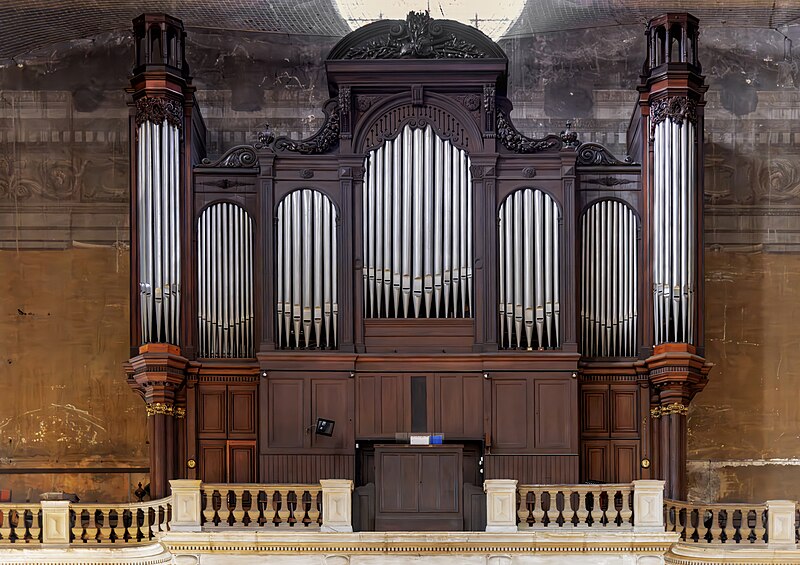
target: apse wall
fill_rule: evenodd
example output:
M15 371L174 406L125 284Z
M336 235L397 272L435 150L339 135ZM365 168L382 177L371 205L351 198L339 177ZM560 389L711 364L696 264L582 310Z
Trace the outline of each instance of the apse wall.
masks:
M128 334L129 235L128 126L124 90L132 63L131 36L119 32L62 44L20 57L0 72L0 398L0 489L12 488L14 500L35 499L49 489L75 492L84 500L127 500L147 471L146 419L141 401L125 383L121 363L130 356ZM800 497L800 416L795 387L800 372L800 219L800 77L791 61L784 61L784 38L774 30L702 28L700 54L709 87L706 112L706 357L716 364L707 387L693 402L689 414L690 495L695 499L729 501ZM215 156L233 145L250 142L267 121L274 131L302 138L321 125L320 105L327 97L323 58L338 38L236 33L214 34L189 29L187 56L209 132L208 152ZM626 126L633 110L644 51L643 27L617 27L594 30L561 32L501 41L510 58L510 98L515 102L514 123L533 137L561 131L569 118L583 141L599 141L624 156ZM797 40L800 25L785 31Z

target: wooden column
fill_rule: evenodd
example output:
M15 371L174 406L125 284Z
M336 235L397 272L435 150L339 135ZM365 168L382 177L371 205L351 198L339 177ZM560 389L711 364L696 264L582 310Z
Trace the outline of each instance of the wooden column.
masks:
M175 418L185 418L185 409L175 406L176 394L185 382L185 372L188 362L180 353L180 349L176 346L165 344L146 344L140 347L139 354L131 359L126 366L129 382L142 396L145 401L148 420L148 436L150 447L150 493L152 500L169 495L169 480L176 477L176 447Z

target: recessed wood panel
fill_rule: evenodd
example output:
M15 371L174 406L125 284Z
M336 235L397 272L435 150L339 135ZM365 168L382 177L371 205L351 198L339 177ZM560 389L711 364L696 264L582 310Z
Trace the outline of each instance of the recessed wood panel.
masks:
M227 445L228 477L228 482L237 483L255 483L255 441L229 441Z
M227 482L225 463L226 461L226 445L224 440L208 440L200 442L200 456L199 460L200 470L200 476L203 482L212 483L222 483Z
M638 399L637 390L629 387L622 389L617 388L612 385L611 392L612 435L617 436L629 436L638 434Z
M445 319L427 318L422 320L412 319L364 319L364 337L366 351L372 353L464 353L471 352L474 341L474 323L472 319Z
M609 431L609 424L608 385L583 385L581 389L582 425L582 433L587 436L591 436L608 437Z
M353 442L352 429L352 382L349 378L341 377L323 377L311 379L311 409L309 425L315 425L317 418L322 418L335 421L333 436L329 437L311 433L311 446L315 448L334 449L350 448Z
M607 441L586 441L583 446L582 478L583 482L608 482L609 449Z
M206 437L224 437L226 433L226 387L223 385L203 385L199 391L200 398L199 405L199 433Z
M436 430L444 433L446 437L464 439L483 439L483 379L481 375L437 374L436 379L436 403L434 410L436 417Z
M270 378L268 382L269 392L269 399L268 414L269 426L268 435L270 448L304 448L304 440L305 428L304 423L303 380L299 378L284 379L280 378Z
M572 446L572 439L575 427L572 389L575 383L570 379L564 380L549 379L536 381L535 396L536 411L535 430L535 448L543 450L569 450Z
M407 395L405 390L406 380L403 375L382 375L378 377L380 385L379 393L380 403L380 434L386 436L392 436L396 433L410 431L410 413L407 409L405 401Z
M612 466L611 471L611 482L628 483L639 478L639 448L638 441L618 441L611 442L612 455L611 462Z
M575 455L499 455L493 454L484 456L485 479L502 479L512 477L522 484L573 484L579 481L579 457Z
M458 512L460 504L462 475L461 459L457 454L447 453L440 454L434 451L430 453L421 453L420 458L420 474L422 478L419 490L419 511L424 512Z
M380 408L378 391L380 385L378 376L372 375L358 375L356 378L356 423L357 427L356 436L361 438L368 437L375 437L380 435L379 423L380 421Z
M500 450L526 450L528 446L528 425L529 419L527 398L528 394L528 381L523 378L492 378L492 443L494 448Z
M228 394L229 418L229 437L242 436L254 436L256 432L256 398L255 389L239 387L229 387Z
M379 511L385 513L408 512L418 512L418 498L420 478L419 458L418 454L412 453L407 454L397 453L381 453L378 458L379 490L378 494L379 500Z

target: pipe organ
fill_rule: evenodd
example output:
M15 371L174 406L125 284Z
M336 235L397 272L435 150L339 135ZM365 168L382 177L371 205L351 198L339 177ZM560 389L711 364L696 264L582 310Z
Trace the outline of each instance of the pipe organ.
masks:
M373 22L341 39L325 61L330 96L321 129L306 140L280 137L268 129L255 134L254 143L234 146L215 159L205 157L203 124L183 55L185 34L179 21L159 13L135 19L136 62L131 82L132 180L132 320L128 383L148 404L152 495L163 496L172 477L198 478L208 482L305 483L334 477L354 480L359 529L481 529L483 479L515 479L522 483L628 482L635 479L664 478L668 495L680 499L685 488L686 416L691 398L704 387L710 366L703 357L702 147L704 82L697 56L697 20L688 14L667 14L650 21L639 99L628 130L628 159L619 159L598 143L582 142L573 130L531 138L514 127L508 91L508 59L500 47L473 27L412 12L405 20ZM457 505L425 498L425 489L397 469L398 461L430 461L437 461L421 481L456 490ZM403 443L409 434L443 434L445 447L413 451ZM314 433L318 418L336 423L330 435ZM415 511L392 507L410 492Z
M557 348L559 343L560 305L559 293L560 229L560 214L557 204L549 195L541 191L527 188L518 190L507 197L501 205L498 218L498 233L499 241L498 260L499 282L500 346L504 348L533 349Z
M277 217L277 304L277 342L280 347L290 349L335 349L338 320L337 281L335 274L337 264L336 235L336 211L328 197L316 190L302 189L285 196L278 206Z
M365 316L395 318L430 318L471 317L472 307L472 195L470 189L469 157L465 151L438 137L429 125L423 129L406 125L395 139L370 152L365 162L363 223L364 235L364 282Z

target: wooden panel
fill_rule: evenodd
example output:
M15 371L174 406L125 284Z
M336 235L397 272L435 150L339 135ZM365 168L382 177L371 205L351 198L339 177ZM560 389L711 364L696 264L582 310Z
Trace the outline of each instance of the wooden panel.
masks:
M225 437L226 429L226 389L225 385L202 385L199 390L200 399L199 404L199 432L202 437Z
M486 523L486 496L481 485L464 484L464 527L465 531L485 531Z
M536 413L535 428L535 448L543 450L568 450L572 448L577 424L574 417L573 402L573 389L576 384L573 379L548 379L535 381L535 397Z
M226 458L226 442L223 440L200 440L200 457L199 461L200 469L200 476L202 481L212 483L222 483L227 482L226 470L225 466Z
M382 436L392 436L396 433L410 431L410 413L407 400L409 395L407 379L400 375L382 375L378 377L379 382L380 416L380 427L379 431Z
M376 463L378 467L377 473L379 477L378 484L378 506L379 512L386 513L409 512L417 512L419 501L420 473L419 455L415 453L379 453Z
M608 441L585 441L583 447L583 457L581 474L583 482L609 482L609 475L608 471L609 461L609 456Z
M630 387L620 387L613 385L611 387L611 416L612 426L611 431L612 437L637 436L639 431L638 422L638 406L637 389Z
M312 448L331 449L351 449L354 443L352 424L352 380L346 377L323 377L321 378L312 378L310 382L311 392L311 405L309 425L315 425L317 418L323 418L335 421L333 436L327 437L311 433L311 444Z
M228 391L228 413L229 417L228 432L229 437L246 436L255 436L256 432L256 391L252 388L237 387L231 386Z
M443 432L446 437L462 439L483 439L483 380L482 375L465 375L437 374L436 379L435 430Z
M267 483L316 483L323 479L355 479L354 455L323 455L309 454L305 455L283 454L266 454L260 456L260 477L259 481Z
M255 482L255 441L232 440L227 442L228 482L237 483L251 483Z
M611 460L610 481L615 482L627 483L639 479L639 445L638 441L632 440L627 441L621 440L611 442L612 455Z
M599 385L585 384L581 388L581 402L582 432L583 436L608 437L610 429L609 427L608 406L609 386L603 384Z
M460 508L461 488L463 472L461 458L456 453L440 453L433 452L420 454L420 474L421 480L419 492L419 512L458 512Z
M269 394L268 419L269 423L268 430L269 448L300 448L304 447L305 428L304 423L303 380L299 378L275 378L269 377L268 382Z
M573 484L578 481L579 457L574 455L488 455L484 457L484 472L486 479L515 479L524 484Z
M380 407L378 390L380 390L380 377L375 375L358 375L356 378L356 412L355 416L357 425L356 436L361 438L368 437L375 437L380 435L379 423L380 421Z
M528 398L528 383L526 379L514 378L492 378L492 445L495 450L527 450L529 445L528 438L529 423Z
M439 353L471 353L474 340L473 319L426 319L422 320L400 319L364 319L365 348L368 353L414 353L418 352Z

